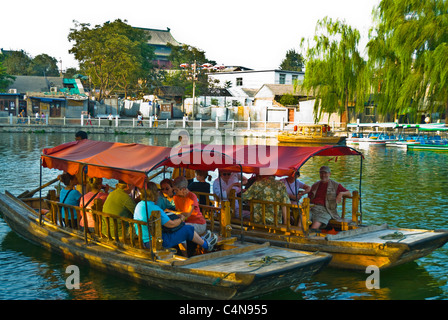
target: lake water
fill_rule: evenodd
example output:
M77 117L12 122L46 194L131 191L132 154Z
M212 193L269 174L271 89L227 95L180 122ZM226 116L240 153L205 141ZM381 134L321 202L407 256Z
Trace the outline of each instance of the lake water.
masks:
M387 223L393 227L433 229L448 229L448 153L421 151L410 152L396 148L377 147L363 150L364 155L362 181L362 211L364 224L378 224ZM0 215L0 300L21 300L122 299L174 300L184 298L166 292L140 285L81 266L81 289L67 290L65 283L67 276L65 269L72 263L24 240L12 232ZM448 298L448 246L446 245L430 255L413 262L388 270L382 271L380 275L380 289L367 289L365 284L368 274L360 272L339 270L328 268L307 281L297 286L259 297L264 300L333 300L337 299L352 300L376 299L387 300L418 300L431 299L440 300ZM0 156L2 160L0 171L0 192L7 190L16 195L39 186L39 156L42 148L55 146L75 139L71 134L0 133ZM359 190L360 157L341 157L337 159L319 158L312 159L301 169L301 179L309 185L319 179L318 169L323 163L332 166L332 178L352 190ZM170 141L169 137L116 135L106 135L96 134L88 138L99 140L173 146L177 141ZM43 169L43 182L49 181L61 172L54 170ZM276 143L270 140L251 139L248 143Z

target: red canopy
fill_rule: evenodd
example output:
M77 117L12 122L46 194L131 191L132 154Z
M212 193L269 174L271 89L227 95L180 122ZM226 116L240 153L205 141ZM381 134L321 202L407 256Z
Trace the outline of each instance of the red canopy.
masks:
M44 149L42 153L42 163L43 167L53 168L76 174L80 171L82 165L88 165L88 176L122 180L137 186L142 186L146 175L151 171L162 166L175 167L186 167L197 170L213 170L217 168L226 170L279 176L292 175L311 157L318 156L363 155L354 149L344 146L295 147L285 146L245 145L206 145L198 144L171 148L165 147L86 140L66 143L56 147Z

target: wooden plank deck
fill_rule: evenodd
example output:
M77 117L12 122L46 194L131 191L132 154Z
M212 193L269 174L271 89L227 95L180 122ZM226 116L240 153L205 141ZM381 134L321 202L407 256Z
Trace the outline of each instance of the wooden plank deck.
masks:
M304 263L316 259L318 256L291 250L267 246L233 255L227 255L217 258L198 261L181 267L192 269L216 272L239 273L249 273L262 274L271 272L286 268L293 267L300 263Z

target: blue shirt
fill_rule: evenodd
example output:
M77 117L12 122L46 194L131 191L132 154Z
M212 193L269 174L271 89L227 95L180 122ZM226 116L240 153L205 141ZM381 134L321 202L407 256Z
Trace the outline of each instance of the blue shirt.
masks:
M171 201L166 198L162 196L159 196L159 197L156 204L158 206L163 210L167 209L172 210L176 210L173 199L172 201Z
M142 221L147 222L147 219L146 212L148 212L148 217L150 217L153 210L154 211L160 211L161 215L161 224L163 225L167 223L170 219L162 209L153 202L151 201L141 201L136 205L134 213L134 219ZM142 227L142 237L143 243L149 242L148 228L146 227ZM135 229L138 236L138 229L137 225L135 225ZM146 210L146 206L148 207L147 211Z
M60 194L60 198L59 200L60 202L68 205L79 206L79 201L82 195L79 191L74 189L72 190L61 189ZM64 208L61 208L61 212L62 218L65 218ZM76 219L76 211L71 211L74 212L74 219ZM67 193L69 195L66 197Z

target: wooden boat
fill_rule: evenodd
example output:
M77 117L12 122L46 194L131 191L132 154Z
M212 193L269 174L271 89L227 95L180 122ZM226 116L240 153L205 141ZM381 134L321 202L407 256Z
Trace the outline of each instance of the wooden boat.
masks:
M10 193L0 194L0 209L4 219L14 232L30 241L77 263L84 263L96 269L123 277L138 283L156 287L178 294L197 299L246 299L299 283L318 272L330 262L331 255L323 253L313 253L274 247L266 243L261 245L238 241L230 233L230 214L229 205L222 201L221 207L213 207L212 224L215 216L219 218L220 226L220 237L216 251L187 258L162 247L160 216L155 212L151 213L150 223L109 215L101 211L101 203L96 203L93 210L63 204L51 199L55 199L55 190L50 190L45 200L41 195L37 198L17 198ZM55 168L64 168L69 172L74 173L87 167L89 176L100 174L110 178L115 177L136 185L147 175L145 168L153 166L155 160L159 161L169 149L132 144L104 143L85 140L75 143L71 142L49 150L44 150L42 161L44 167ZM75 212L78 217L90 211L95 219L94 231L89 230L87 225L83 232L79 230L79 223L67 214L64 220L61 215L62 207L73 218ZM122 157L109 157L113 154L119 154L139 155L132 168L117 165L128 162ZM149 228L152 236L151 250L144 248L141 236L143 228ZM82 161L82 156L87 156L91 162ZM123 226L120 235L117 225ZM101 166L94 161L102 161ZM136 235L135 228L140 231Z
M284 143L292 143L315 144L344 144L346 137L342 137L336 136L331 132L328 125L308 125L298 126L294 126L294 131L283 131L279 132L277 138L279 142Z
M232 227L244 240L258 243L268 241L277 246L301 250L330 253L333 257L329 266L340 268L365 271L368 266L374 265L381 269L390 268L422 257L443 246L448 240L448 230L430 230L390 228L386 225L378 225L367 226L362 223L362 212L360 208L360 196L355 189L351 196L343 199L341 211L341 220L331 220L328 226L328 230L321 230L318 234L309 230L310 221L309 216L310 207L309 199L305 198L300 208L290 204L260 200L245 201L243 192L241 198L230 195L230 204L239 201L239 217L243 217L242 210L246 209L250 215L249 219L232 218ZM355 155L360 157L360 170L362 174L362 153L346 146L324 146L320 147L278 147L277 153L278 159L276 171L271 174L278 175L291 175L298 172L301 166L309 159L316 156L324 156L333 157ZM266 169L261 162L250 163L250 155L257 154L257 146L247 146L241 147L235 146L228 154L231 158L236 159L236 155L242 147L247 157L240 157L239 168L242 172L260 173L261 169ZM272 205L279 213L280 207L287 207L286 224L281 224L277 217L273 224L267 224L263 214L266 205ZM262 222L254 223L254 213L257 203L261 208ZM290 223L291 215L296 222L301 221L303 228ZM346 216L351 202L351 216ZM268 154L274 151L272 146L265 152ZM202 168L212 169L203 163ZM236 172L239 167L234 166ZM236 210L233 204L232 211ZM232 170L230 165L227 170ZM218 199L217 195L212 196Z

